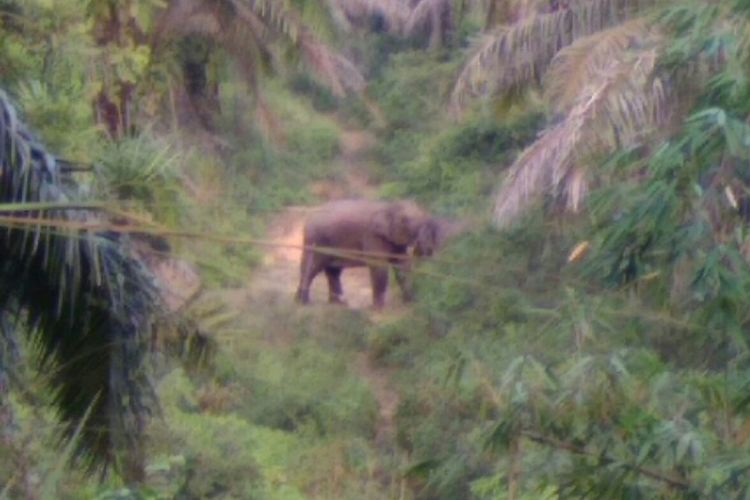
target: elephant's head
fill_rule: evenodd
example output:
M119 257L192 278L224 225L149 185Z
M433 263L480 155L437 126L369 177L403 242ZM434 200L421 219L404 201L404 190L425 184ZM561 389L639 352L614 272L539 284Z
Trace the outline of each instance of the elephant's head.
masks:
M438 221L435 219L431 219L422 224L417 235L414 246L414 255L418 257L430 257L437 250L438 244L439 232Z
M440 217L431 217L423 223L419 229L415 240L413 254L418 257L427 257L431 256L450 239L459 235L469 229L469 222L464 220L456 220Z
M373 217L372 221L372 225L374 233L396 245L408 246L414 243L421 229L432 218L429 214L415 203L411 201L399 201L387 204L383 209L378 211Z

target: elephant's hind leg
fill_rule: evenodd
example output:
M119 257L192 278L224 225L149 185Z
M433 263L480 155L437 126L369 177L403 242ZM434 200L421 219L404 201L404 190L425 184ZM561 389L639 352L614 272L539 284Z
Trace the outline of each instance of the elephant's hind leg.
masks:
M308 304L310 301L310 294L309 290L312 282L315 277L322 269L322 268L314 251L310 249L304 249L300 266L300 279L297 291L295 297L296 301L302 304Z
M341 280L342 268L338 267L326 267L325 271L328 282L329 290L329 303L345 304L346 303L343 298L343 290Z
M397 282L402 292L403 300L406 302L412 302L414 297L413 284L411 273L411 267L409 262L402 262L394 266L394 274Z

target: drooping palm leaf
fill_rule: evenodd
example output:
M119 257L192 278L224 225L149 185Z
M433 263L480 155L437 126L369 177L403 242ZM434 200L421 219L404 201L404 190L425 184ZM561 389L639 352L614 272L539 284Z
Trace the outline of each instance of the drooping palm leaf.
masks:
M554 193L564 198L569 209L577 210L587 190L586 159L635 143L668 119L667 93L663 82L653 76L656 54L655 49L647 49L629 58L623 57L612 60L600 67L597 77L580 91L575 105L563 120L550 128L533 144L522 153L512 166L504 184L495 197L495 220L500 226L511 222L535 197L545 193Z
M470 99L476 97L508 93L526 84L539 82L557 52L579 39L623 22L639 11L657 2L658 0L643 1L631 0L571 0L569 7L552 12L532 15L511 26L504 26L484 35L477 48L462 70L455 84L451 99L454 111L459 112L465 107Z
M346 59L320 40L304 22L295 10L284 1L254 0L225 0L210 2L195 0L172 0L162 15L156 31L158 37L167 37L175 33L182 35L199 34L214 39L237 60L252 89L257 91L257 79L261 68L268 66L274 61L269 42L274 39L282 39L296 47L309 68L338 95L351 91L360 92L364 87L364 79L358 70Z
M591 161L620 149L641 143L653 145L675 132L681 121L707 90L711 99L729 97L730 108L745 109L743 93L732 95L743 87L745 69L726 63L740 60L746 38L743 22L729 21L736 9L730 4L692 2L688 5L670 2L640 2L636 8L641 9L650 3L662 7L652 16L650 26L646 18L635 19L618 26L581 38L558 52L546 69L543 83L546 97L554 110L563 116L562 120L550 128L516 160L495 200L495 221L500 225L511 222L535 196L545 193L564 199L569 209L576 210L580 205L591 177Z
M405 28L405 35L410 36L420 31L429 32L430 38L430 47L435 48L440 47L444 42L449 33L453 28L454 19L453 0L421 0L412 10L407 20Z
M151 317L158 300L156 285L151 275L140 261L129 253L127 245L115 236L34 224L36 217L64 221L82 221L91 215L74 209L30 210L23 214L30 221L27 227L8 227L0 230L0 312L14 321L15 332L29 331L39 356L40 368L54 395L53 400L63 424L63 435L70 437L88 411L88 417L81 428L77 450L92 468L105 468L114 461L130 476L139 474L139 443L149 406L150 388L144 368L145 345L151 333ZM26 129L6 95L0 91L0 203L38 202L65 203L76 200L75 185L61 173L60 165Z
M567 112L574 104L583 88L590 82L598 78L603 68L614 59L621 58L627 51L653 42L653 35L649 30L644 19L638 18L579 40L559 51L552 60L543 78L544 97L556 112Z
M330 7L334 13L335 18L345 20L354 25L370 27L374 19L380 19L380 23L385 31L396 34L402 34L411 10L408 2L404 0L329 0Z

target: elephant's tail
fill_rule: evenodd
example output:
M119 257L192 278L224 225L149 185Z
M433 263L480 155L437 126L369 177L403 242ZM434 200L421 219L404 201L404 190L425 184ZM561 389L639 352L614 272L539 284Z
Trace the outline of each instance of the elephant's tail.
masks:
M298 288L296 294L296 301L303 303L307 303L309 300L309 289L312 276L312 267L314 264L314 250L310 247L314 246L305 241L300 263L300 276Z

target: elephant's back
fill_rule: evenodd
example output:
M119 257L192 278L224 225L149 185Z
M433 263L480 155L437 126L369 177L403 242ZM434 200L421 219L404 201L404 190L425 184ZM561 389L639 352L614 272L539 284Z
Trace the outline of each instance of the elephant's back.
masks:
M369 224L373 216L378 210L382 209L386 206L385 202L374 200L345 199L328 202L313 209L306 221L306 227L310 228L327 227L341 227L348 226L363 227Z
M342 248L348 248L356 250L362 250L364 236L370 229L373 217L376 212L387 205L383 202L368 200L354 200L346 199L328 202L316 208L309 214L304 229L304 240L306 244L314 244Z

